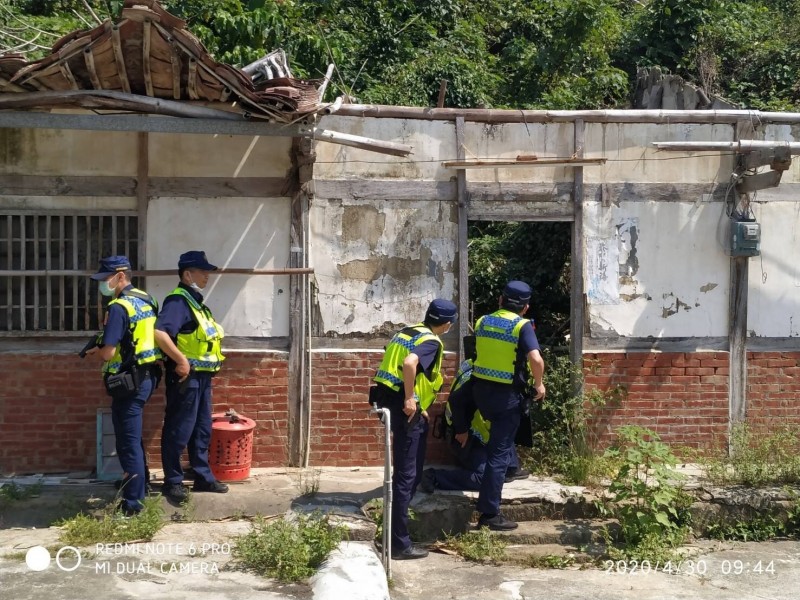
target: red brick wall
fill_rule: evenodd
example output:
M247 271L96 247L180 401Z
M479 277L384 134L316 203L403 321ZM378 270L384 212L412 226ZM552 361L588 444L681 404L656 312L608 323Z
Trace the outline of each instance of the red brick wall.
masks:
M603 353L584 355L586 389L597 388L607 390L619 385L627 391L627 395L621 403L596 410L594 424L601 446L613 441L613 430L621 425L634 424L653 429L668 443L701 448L720 443L726 437L729 417L728 396L729 357L727 352L698 352L692 353ZM800 423L796 400L800 391L800 353L748 353L748 423L766 428L789 422Z
M21 353L0 353L0 473L57 472L91 470L95 465L96 409L110 405L99 376L99 363L70 354ZM631 422L654 429L669 443L701 447L724 438L728 421L728 354L723 352L695 353L602 353L585 355L587 388L608 389L620 384L628 391L621 403L597 410L594 422L602 445L612 441L614 428ZM383 463L383 429L376 417L368 415L367 391L381 356L380 352L328 352L313 353L311 453L311 466L379 465ZM285 352L230 352L223 371L215 380L215 411L232 408L256 421L253 467L287 465L287 365ZM787 423L800 424L797 399L800 395L800 353L749 353L747 421L764 429ZM143 428L151 465L160 467L160 436L164 405L163 387L148 401ZM429 438L428 462L451 463L450 453L441 441ZM451 355L445 360L446 390L456 365ZM432 418L442 411L442 403L430 409Z
M0 474L94 470L96 459L96 410L110 405L110 400L103 390L98 361L82 360L71 354L4 354L0 355ZM377 418L368 414L367 392L370 380L380 361L381 353L356 353L329 352L312 354L312 444L310 462L311 466L383 465L383 428ZM287 464L288 378L286 353L229 351L224 367L214 382L214 412L221 412L230 407L256 421L252 467L283 466ZM160 468L160 439L165 401L162 385L146 405L143 427L149 461L155 470ZM430 439L428 457L433 462L449 462L451 457L441 442ZM446 373L453 374L454 360L450 358L445 361ZM430 411L432 416L442 411L439 405Z

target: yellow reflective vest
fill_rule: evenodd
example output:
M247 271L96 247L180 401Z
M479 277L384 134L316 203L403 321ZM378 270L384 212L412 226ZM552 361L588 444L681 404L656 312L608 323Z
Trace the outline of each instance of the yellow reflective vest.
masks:
M474 364L473 375L477 378L507 384L513 384L520 330L529 321L508 310L500 309L494 313L481 317L478 321L475 328L477 357Z
M158 307L157 303L151 296L140 290L134 288L125 291L109 303L109 307L115 304L119 304L126 310L129 320L129 330L133 347L135 365L143 365L152 363L162 358L161 352L155 343L154 330ZM118 344L111 359L105 362L102 369L103 373L114 374L119 372L123 362L120 344Z
M470 430L474 436L478 438L484 445L488 443L491 423L484 419L480 412L476 407L470 426ZM450 394L451 395L462 387L465 383L469 381L473 372L473 363L472 359L468 359L462 362L451 387ZM448 424L452 426L452 409L448 398L445 408L445 417Z
M434 334L422 322L413 326L405 328L393 336L386 348L382 362L373 380L386 386L397 392L403 390L403 363L406 357L413 352L415 348L428 341L434 341L440 346L430 373L431 380L423 373L418 373L415 380L414 392L421 407L424 411L434 402L436 395L443 383L443 377L441 373L441 367L443 355L443 345L439 337Z
M185 289L178 287L167 296L177 295L182 296L186 301L198 326L192 333L178 333L176 345L178 349L187 359L192 369L199 372L218 372L225 358L221 351L221 342L224 336L224 332L221 326L214 321L211 311L208 307L200 303Z

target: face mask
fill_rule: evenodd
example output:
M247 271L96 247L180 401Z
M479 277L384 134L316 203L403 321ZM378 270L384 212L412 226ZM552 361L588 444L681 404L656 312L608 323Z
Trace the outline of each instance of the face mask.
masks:
M203 290L202 289L198 284L193 281L193 279L189 273L189 276L191 280L189 284L189 287L199 293Z
M113 296L115 292L115 288L111 286L109 281L99 281L99 293L104 296L109 297Z

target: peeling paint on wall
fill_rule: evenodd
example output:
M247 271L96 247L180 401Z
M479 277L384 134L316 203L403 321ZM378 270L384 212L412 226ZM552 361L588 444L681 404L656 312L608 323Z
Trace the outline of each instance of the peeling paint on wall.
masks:
M637 274L639 267L639 261L637 255L637 245L639 237L638 232L638 219L632 218L627 218L616 226L619 251L618 264L619 262L619 273L620 277L632 277Z
M666 319L673 315L677 314L681 309L688 311L694 308L680 299L669 293L663 295L664 301L670 300L670 301L667 305L662 307L662 318ZM674 299L674 304L671 300ZM697 303L695 306L699 306Z
M709 282L708 284L702 286L700 289L701 292L706 293L718 287L718 284Z
M591 304L619 304L619 291L617 270L616 266L618 262L618 248L614 240L607 238L591 237L587 239L586 268L588 281L587 296Z

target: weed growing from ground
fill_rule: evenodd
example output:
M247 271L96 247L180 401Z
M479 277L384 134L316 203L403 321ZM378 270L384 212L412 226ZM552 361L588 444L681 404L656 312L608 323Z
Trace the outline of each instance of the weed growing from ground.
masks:
M148 541L163 527L163 511L161 504L160 497L146 497L143 501L143 508L139 514L131 517L123 517L116 509L118 499L108 505L99 517L82 513L70 518L59 521L55 524L62 529L60 539L64 544L77 546L116 542Z
M477 530L454 536L446 536L444 544L466 559L475 562L499 562L505 557L506 542L487 528L483 527Z
M260 516L252 523L250 532L235 539L233 555L244 567L264 576L272 577L284 582L295 582L304 580L313 575L319 566L346 536L346 527L332 525L327 517L317 513L310 515L301 515L294 521L279 520L267 521Z

